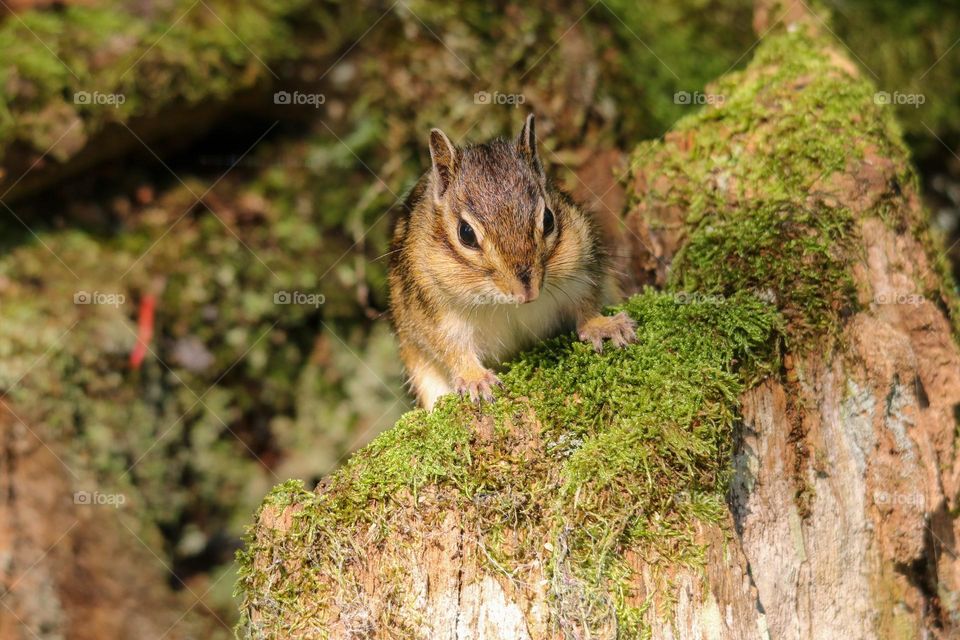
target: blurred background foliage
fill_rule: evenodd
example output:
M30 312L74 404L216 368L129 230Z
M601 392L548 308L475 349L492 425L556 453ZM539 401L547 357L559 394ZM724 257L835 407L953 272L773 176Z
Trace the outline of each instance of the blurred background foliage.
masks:
M513 134L527 111L536 111L545 157L570 190L584 194L615 227L617 214L597 191L622 174L621 155L642 140L665 135L677 118L699 106L678 101L677 92L702 93L711 80L746 63L755 44L751 3L744 0L480 2L311 2L304 0L94 0L54 3L19 1L0 18L0 387L3 402L61 456L80 488L99 487L128 496L125 516L176 574L170 586L198 585L211 610L233 619L231 560L243 527L269 487L292 476L316 482L411 407L386 318L385 271L391 213L428 165L426 132L439 125L459 142ZM882 91L925 95L922 106L894 105L908 137L938 226L955 235L960 203L960 86L960 7L931 2L836 0L821 5L823 17ZM139 368L129 365L145 301L156 300L150 349ZM122 305L75 304L77 292L122 294ZM276 103L275 92L324 96L321 106ZM323 295L323 305L275 303L283 292ZM120 104L98 104L96 96L123 96Z

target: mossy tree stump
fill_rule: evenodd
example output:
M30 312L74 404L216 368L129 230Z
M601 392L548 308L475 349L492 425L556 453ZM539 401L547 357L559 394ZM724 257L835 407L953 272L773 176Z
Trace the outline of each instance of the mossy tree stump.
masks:
M764 38L747 70L720 79L710 90L724 101L678 123L665 140L639 146L630 173L633 271L639 282L657 285L624 304L640 325L638 344L623 351L596 355L570 337L558 338L507 366L505 391L495 404L479 410L451 398L431 414L413 411L314 492L297 483L282 484L265 500L241 557L242 633L250 637L413 638L782 638L953 637L958 628L960 575L954 551L958 489L955 407L960 403L960 359L950 319L957 303L928 237L912 171L891 114L873 101L874 90L815 19L791 12L789 29L775 28ZM781 11L764 5L756 21L761 24Z

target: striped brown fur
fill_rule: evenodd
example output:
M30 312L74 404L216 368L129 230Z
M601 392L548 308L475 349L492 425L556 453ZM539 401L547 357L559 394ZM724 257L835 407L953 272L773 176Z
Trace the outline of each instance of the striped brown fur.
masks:
M496 139L488 143L457 148L436 128L430 133L431 169L410 192L394 228L389 277L391 314L413 391L422 405L431 408L438 397L451 391L470 395L474 400L491 399L499 381L490 368L524 347L564 330L576 328L580 337L601 349L605 338L620 347L634 339L634 323L624 314L604 318L599 310L617 294L595 222L547 177L537 154L534 120L529 115L517 140ZM465 222L473 231L477 246L472 246L470 232L460 233ZM554 223L550 229L547 210L552 211Z

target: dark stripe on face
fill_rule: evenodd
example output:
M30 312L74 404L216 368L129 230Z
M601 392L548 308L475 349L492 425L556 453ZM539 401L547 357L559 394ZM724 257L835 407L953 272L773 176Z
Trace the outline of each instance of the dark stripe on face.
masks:
M554 209L554 229L553 233L555 237L552 248L546 256L544 262L545 263L551 259L559 248L562 240L562 236L564 232L564 217L558 214L558 212Z
M392 272L399 279L400 298L408 308L430 309L429 303L424 290L418 281L411 266L411 255L405 250L401 265Z
M439 236L441 247L449 256L461 264L468 267L473 267L472 263L457 250L450 241L448 235L445 233L441 232Z
M415 289L415 300L417 305L419 309L423 310L429 308L429 304L423 289L419 287Z
M397 275L399 276L401 293L401 298L405 300L409 300L413 297L415 297L420 293L416 283L411 272L408 268L401 268L396 270Z

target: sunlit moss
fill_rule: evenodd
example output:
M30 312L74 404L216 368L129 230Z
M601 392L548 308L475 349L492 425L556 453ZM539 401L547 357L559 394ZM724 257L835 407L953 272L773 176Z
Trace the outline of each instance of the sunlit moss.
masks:
M601 600L631 575L621 557L627 549L641 550L646 558L695 563L701 555L692 538L695 519L717 522L722 515L737 395L743 388L742 372L759 372L772 366L778 316L770 306L746 294L729 300L691 302L680 296L648 292L631 299L622 307L638 321L638 341L627 348L599 353L567 335L547 342L510 364L502 376L506 388L499 401L479 414L463 401L447 397L434 412L414 411L359 453L316 494L297 483L281 484L264 504L268 509L295 505L291 530L272 534L261 525L241 556L241 591L247 607L256 606L260 633L290 633L317 622L305 613L338 592L334 587L349 576L350 563L359 558L343 542L373 528L391 536L389 510L413 500L424 486L445 490L450 506L466 516L484 538L494 569L510 576L534 559L541 560L565 587L552 591L561 617L568 598ZM257 558L274 557L278 567L296 565L297 571L261 572L254 567ZM614 612L597 605L597 612L629 619L638 615L624 597ZM478 437L479 423L492 419L507 425L493 438ZM544 551L543 540L552 541L553 552Z
M684 210L686 240L672 265L670 286L709 295L726 295L748 289L776 303L791 326L787 336L791 346L806 347L816 335L837 335L842 319L858 308L850 267L857 259L856 216L831 193L830 177L853 169L869 153L892 160L902 169L898 178L904 186L915 181L892 112L878 108L874 101L875 86L839 70L819 41L800 30L764 39L758 46L750 68L721 78L710 89L723 103L677 122L673 135L690 139L694 145L690 153L662 153L658 142L642 145L634 152L634 163L649 172L651 189L642 197L670 202ZM659 176L669 176L670 192L658 192Z

